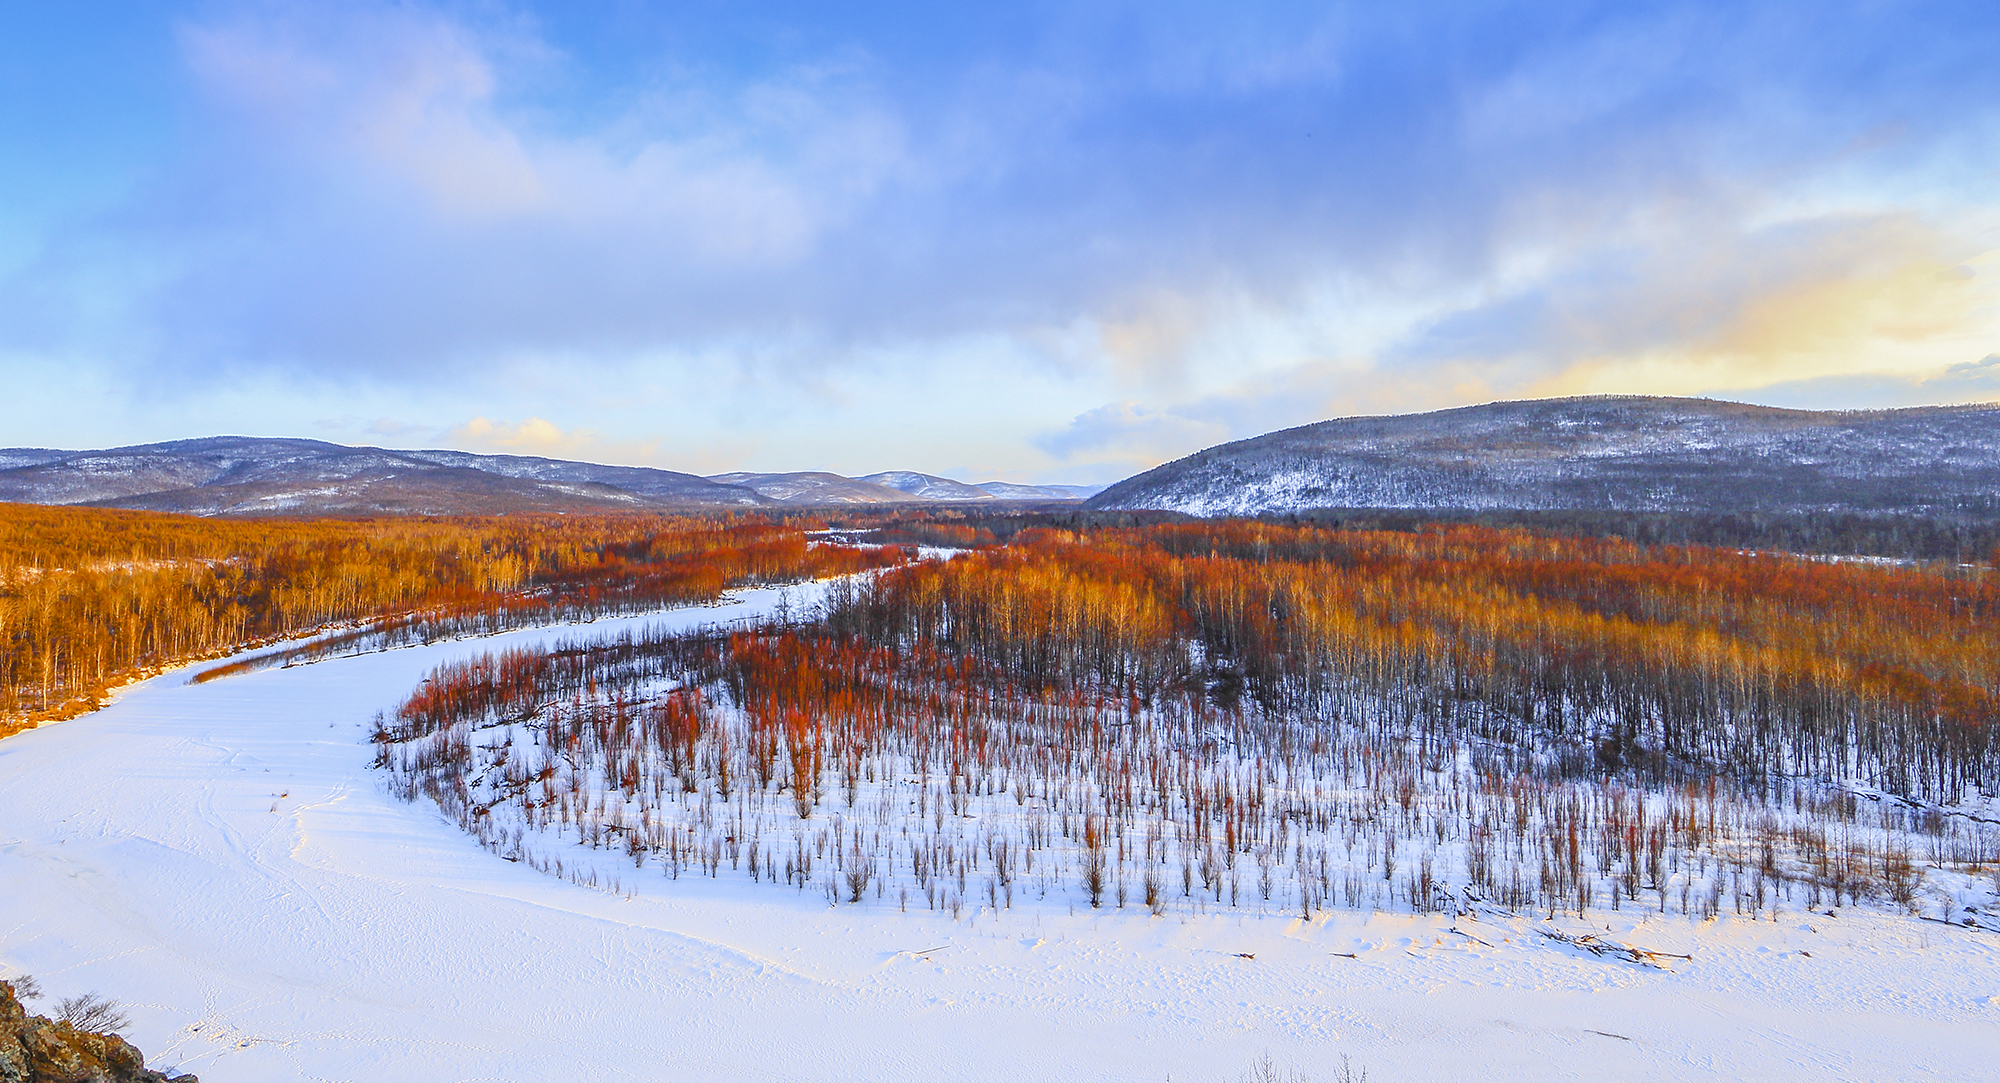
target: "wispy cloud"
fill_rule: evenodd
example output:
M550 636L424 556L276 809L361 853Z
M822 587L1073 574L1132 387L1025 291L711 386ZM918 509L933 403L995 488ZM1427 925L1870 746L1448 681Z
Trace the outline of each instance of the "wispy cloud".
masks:
M155 300L166 353L237 362L448 376L501 357L540 352L623 355L739 330L760 278L800 263L873 190L898 157L896 128L836 74L790 70L718 94L664 87L593 128L560 130L505 93L503 73L525 80L546 49L428 14L366 7L312 18L270 10L182 31L186 61L208 100L215 131L163 200L203 200L201 233L225 232L234 243L186 267ZM149 213L184 222L185 206L158 205Z
M1853 409L1859 404L1872 408L1889 408L1919 405L2000 402L2000 354L1991 354L1980 360L1955 364L1933 371L1913 373L1860 373L1813 377L1744 390L1734 388L1733 393L1759 403L1805 409Z
M691 9L545 10L532 5L225 3L189 9L174 42L188 119L163 157L93 216L47 222L24 269L0 281L0 356L22 383L69 366L139 389L118 417L146 417L146 402L266 403L253 418L324 417L330 394L353 416L544 419L438 431L483 448L653 448L654 461L780 467L850 457L900 465L976 461L1041 475L1137 466L1208 443L1343 412L1419 409L1535 393L1749 391L1806 382L1866 399L1869 373L1946 393L1926 376L1995 351L1993 250L2000 249L2000 77L1983 47L2000 28L1991 5L1413 5L797 10L784 17ZM154 409L153 426L217 412Z
M491 419L481 416L450 428L446 435L448 446L474 451L611 462L648 462L657 450L657 443L637 444L606 440L596 431L585 429L564 430L539 416L517 422Z
M1060 461L1112 460L1130 462L1158 461L1192 447L1221 441L1229 430L1169 411L1147 408L1128 401L1103 406L1076 416L1066 428L1040 435L1036 445Z
M1436 320L1386 354L1389 361L1441 371L1483 371L1496 389L1531 395L1619 392L1680 394L1703 388L1751 388L1782 379L1853 372L1932 369L2000 339L2000 279L1990 254L1907 214L1814 216L1769 223L1730 221L1654 237L1623 251L1586 250L1567 266L1549 269L1522 288Z

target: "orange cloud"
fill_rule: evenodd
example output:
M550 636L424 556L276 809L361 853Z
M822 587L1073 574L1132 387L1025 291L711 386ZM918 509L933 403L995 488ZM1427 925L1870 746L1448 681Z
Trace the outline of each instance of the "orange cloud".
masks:
M517 423L478 416L449 430L449 440L453 445L467 450L494 453L530 455L610 463L651 465L659 446L659 442L605 441L593 430L577 429L566 432L551 422L537 416Z
M1689 306L1701 331L1634 350L1586 356L1520 390L1534 396L1617 392L1671 394L1755 388L1781 382L1871 374L1915 378L2000 349L2000 249L1957 259L1943 239L1909 226L1879 224L1830 240L1798 264L1800 272L1743 295L1719 299L1727 308L1718 319L1702 319L1698 304Z

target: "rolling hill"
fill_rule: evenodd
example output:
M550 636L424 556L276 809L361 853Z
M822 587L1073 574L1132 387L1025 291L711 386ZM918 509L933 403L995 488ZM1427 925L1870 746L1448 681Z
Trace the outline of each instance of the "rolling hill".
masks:
M836 505L923 504L972 500L1020 502L1078 501L1091 490L1068 486L1030 486L994 482L985 488L916 472L892 471L856 479L828 473L728 474L705 478L675 471L510 455L482 455L450 450L401 450L347 446L319 441L226 436L88 451L29 448L0 449L0 502L104 506L208 515L444 515Z
M1173 511L1200 516L1251 515L1329 508L1457 510L1598 510L1712 513L1966 514L2000 517L2000 404L1847 412L1789 410L1710 400L1630 396L1505 402L1423 414L1329 420L1206 449L1115 484L1087 501L1089 509Z
M1080 501L1097 491L1096 487L1065 485L1030 485L997 481L972 484L912 471L888 471L852 478L825 472L739 473L712 475L706 480L749 488L768 499L787 504L824 505L891 503L1021 502Z

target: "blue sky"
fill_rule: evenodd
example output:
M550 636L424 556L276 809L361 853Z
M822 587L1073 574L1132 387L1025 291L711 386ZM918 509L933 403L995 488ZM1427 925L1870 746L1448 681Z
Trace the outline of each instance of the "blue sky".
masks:
M695 470L911 468L969 478L1106 481L1216 442L1342 414L1414 411L1506 398L1593 393L1701 394L1786 405L1851 408L2000 399L2000 8L1989 3L1093 5L578 3L79 3L12 6L0 21L0 371L9 385L0 444L88 448L230 432L542 454Z

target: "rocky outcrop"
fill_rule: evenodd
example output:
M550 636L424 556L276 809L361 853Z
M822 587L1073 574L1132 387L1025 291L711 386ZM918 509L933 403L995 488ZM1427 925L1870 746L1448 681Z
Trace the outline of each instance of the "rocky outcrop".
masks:
M78 1030L68 1023L26 1013L11 984L0 982L0 1083L199 1083L195 1076L170 1076L146 1069L142 1053L118 1036Z

